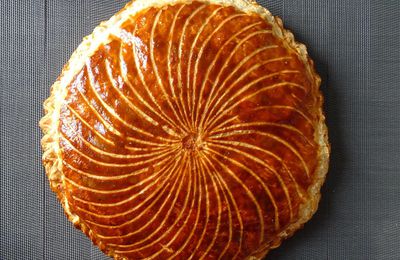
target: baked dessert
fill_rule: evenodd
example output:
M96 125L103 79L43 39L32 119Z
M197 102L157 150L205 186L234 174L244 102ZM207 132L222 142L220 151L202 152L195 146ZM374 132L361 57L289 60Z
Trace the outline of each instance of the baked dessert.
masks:
M304 45L297 43L290 32L284 29L281 21L255 2L246 0L216 0L204 1L174 0L138 0L132 2L83 40L52 87L51 95L44 104L45 114L40 123L43 133L43 160L51 188L57 195L70 221L87 235L106 254L118 259L260 259L308 221L316 210L328 165L329 148L319 88L320 80Z

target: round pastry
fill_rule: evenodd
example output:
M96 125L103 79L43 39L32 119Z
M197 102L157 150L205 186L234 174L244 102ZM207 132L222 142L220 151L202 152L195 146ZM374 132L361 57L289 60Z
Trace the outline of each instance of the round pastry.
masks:
M117 259L260 259L308 221L316 210L320 197L320 189L327 173L329 148L319 88L320 82L304 45L295 42L292 34L283 28L281 20L253 1L245 0L138 0L132 2L83 40L52 87L51 95L44 104L45 114L40 123L43 133L43 160L51 188L57 195L70 221L87 235L104 253Z

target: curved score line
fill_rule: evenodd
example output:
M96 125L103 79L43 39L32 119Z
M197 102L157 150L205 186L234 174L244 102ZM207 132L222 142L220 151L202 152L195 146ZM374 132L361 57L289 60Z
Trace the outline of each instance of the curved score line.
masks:
M187 204L189 200L189 195L191 191L191 186L190 184L189 187L189 192L187 192L185 199L185 201L179 216L175 222L170 227L163 235L159 237L155 240L148 244L137 249L130 251L132 252L144 249L149 247L161 240L164 236L168 234L176 224L179 219L181 218L182 214L186 208ZM156 234L154 231L153 233L146 237L146 239L139 241L129 245L115 245L116 247L123 248L127 248L140 244L142 244L150 238L154 236ZM190 179L190 183L191 185L191 180ZM160 227L161 229L161 224Z
M108 176L96 175L79 169L75 167L69 163L65 161L63 161L63 165L69 168L77 173L86 177L98 180L108 181L113 180L119 180L136 176L143 173L148 171L148 167L143 169L131 172L127 174L120 175L114 176ZM167 161L170 158L167 158L155 164L154 166L158 166Z
M126 38L132 45L132 47L135 65L138 73L139 78L145 90L150 98L152 102L156 107L166 118L160 117L164 119L166 123L167 123L174 128L181 129L167 116L166 116L162 109L160 105L157 101L146 82L144 75L141 68L140 62L138 56L139 56L137 52L139 40L133 35L132 35L124 30L121 30L121 34L122 34L126 37L121 37L122 40ZM176 136L180 136L172 129L164 125L162 128L164 131L170 134ZM138 31L137 30L137 23L135 22L134 32Z
M288 124L276 123L269 122L255 121L256 122L244 123L240 123L232 125L228 127L224 127L219 129L215 129L212 131L210 131L211 136L213 134L222 132L233 129L249 127L256 126L270 126L282 128L289 130L298 134L311 146L316 146L309 140L310 139L303 134L300 130L293 126ZM246 130L248 129L243 129Z
M89 215L102 219L109 219L124 216L128 214L132 213L137 210L148 201L149 201L158 194L160 197L159 191L161 190L165 191L169 185L165 185L171 177L169 173L176 169L177 161L175 161L175 165L172 161L170 164L166 164L162 170L161 169L156 173L159 175L163 170L163 175L167 175L167 178L164 178L161 184L157 186L157 187L145 200L140 203L136 204L133 208L128 209L125 211L113 214L108 215L95 213L96 212L89 211L78 206L77 207L80 211L84 212ZM137 193L125 200L119 202L106 204L102 203L96 203L87 201L82 199L75 196L74 199L84 204L89 205L103 207L112 207L121 205L134 199L141 195L141 194L146 191L151 187L147 186L138 193ZM100 224L92 221L91 224L101 227L106 227L107 225ZM153 185L163 176L158 176L157 179L150 184ZM119 226L123 226L126 222L119 224Z
M253 52L240 61L232 71L225 79L219 87L215 94L211 98L209 103L211 108L207 115L206 115L204 120L207 121L208 118L217 107L218 105L225 96L230 93L234 86L253 71L262 66L272 62L288 59L285 57L268 59L260 63L253 66L244 73L241 74L229 87L225 89L224 87L227 83L230 78L234 76L237 71L246 63L252 58L259 53L273 48L277 48L277 45L269 45L264 47L257 49ZM213 103L217 97L218 98L218 99L213 107ZM223 94L219 96L219 93L224 90Z
M122 189L112 190L101 190L84 186L76 182L64 175L63 177L70 183L74 186L82 190L99 194L112 194L126 192L132 190L132 189L145 183L150 179L148 178L147 178L138 183L135 184ZM76 200L85 204L96 206L111 207L118 205L123 204L128 201L134 199L132 198L137 196L133 196L132 196L126 200L115 203L116 202L110 203L97 203L85 200L75 196L74 197ZM141 191L143 192L149 188L147 186L146 188ZM169 164L167 164L163 167L166 169L170 167L165 166ZM151 183L155 185L155 182Z
M287 166L283 159L274 153L268 150L262 148L245 142L237 141L216 140L212 140L208 142L211 142L223 144L239 146L250 149L254 150L259 151L267 155L272 157L278 161L289 175L294 184L295 184L296 190L298 194L301 199L304 199L305 195L305 194L299 186L298 182L297 181L290 170Z
M87 159L92 163L108 167L119 167L117 168L126 167L131 167L143 165L145 164L161 158L174 152L178 147L174 149L170 149L170 151L167 151L161 155L144 161L138 161L140 162L122 164L108 163L102 162L95 159L87 155L80 151L67 139L62 135L59 136L76 152L83 157Z
M227 184L222 177L218 172L214 165L207 157L208 156L204 156L199 158L204 162L205 165L206 163L205 161L209 162L208 163L213 169L217 178L217 180L220 184L221 188L223 186L222 190L224 194L225 197L226 195L224 189L225 189L228 194L230 199L231 199L235 212L238 219L240 229L239 246L239 247L235 256L231 259L235 259L238 254L240 253L242 245L243 231L243 223L240 212L235 199ZM224 254L229 247L230 241L231 243L232 233L232 225L231 212L229 204L229 201L226 199L230 216L230 226L229 231L230 236L227 244L223 251L221 253L219 259L221 259Z
M314 130L314 126L311 119L300 110L296 108L291 106L279 105L265 105L263 106L259 106L250 110L249 113L251 113L254 111L262 110L263 109L286 109L291 110L297 113L305 119ZM214 130L209 131L212 133L233 121L234 121L239 118L239 115L236 115L224 121L218 125L214 127Z
M163 113L161 114L157 112L137 91L130 80L129 79L127 75L128 74L126 66L123 65L123 61L124 59L122 53L123 45L123 41L121 41L119 57L119 64L121 72L121 75L124 81L128 86L130 89L138 99L139 101L160 118L164 120L165 122L169 123L167 117L166 119L162 114L165 114L162 111L159 112ZM164 130L169 134L176 137L180 136L174 131L170 128L165 129L165 125L163 129Z
M292 219L293 213L292 204L289 192L287 187L285 183L277 171L267 164L262 160L242 150L231 147L227 145L222 144L218 144L212 143L210 141L209 146L219 147L220 148L229 150L235 152L248 158L256 163L257 163L263 166L275 176L278 180L284 192L289 208L290 220ZM263 187L266 188L267 192L269 195L275 211L275 223L279 223L279 211L277 204L273 195L264 181ZM276 228L278 229L279 228L279 224Z
M216 157L215 155L220 156L217 152L216 154L213 150L206 149L208 150L203 150L210 155L210 159L212 159L225 170L225 172L229 174L245 191L247 195L253 203L255 205L257 213L260 223L260 235L259 244L261 244L264 240L264 220L262 211L261 207L258 202L254 195L248 187L244 184L242 180L239 179L233 171Z
M123 135L117 129L112 126L110 122L109 122L95 109L94 108L91 104L87 98L81 91L78 87L77 90L80 95L84 100L84 102L91 110L102 123L104 125L105 125L108 130L119 137L122 137Z
M118 250L119 252L124 253L135 252L150 247L161 240L162 239L168 234L169 234L176 225L178 221L182 218L183 213L186 209L188 201L189 201L188 197L191 191L191 179L189 175L190 186L189 184L189 191L185 199L184 205L180 213L172 225L170 225L169 229L164 232L163 235L160 236L155 240L150 243L144 245L139 248L126 250ZM149 259L152 259L156 257L176 239L177 234L179 234L182 229L184 225L177 231L176 235L175 233L175 238L171 239L169 243L162 248L161 250L154 254L145 258ZM119 248L126 248L131 247L135 245L143 243L147 239L140 241L130 245L113 245ZM194 203L194 199L192 201L188 215L186 218L186 222L190 215L193 208ZM196 177L195 179L194 190L193 194L196 194L197 187L196 182L197 184ZM189 166L190 170L190 176L191 174L191 165L190 163L186 164Z
M262 92L279 87L290 86L299 88L305 91L304 87L298 84L284 81L279 83L274 84L263 87L256 91L252 93L247 95L233 104L229 107L225 109L224 108L228 106L229 103L243 92L247 90L253 85L271 76L272 74L265 76L258 79L249 83L245 86L228 100L220 110L224 109L221 113L216 113L210 120L210 121L205 128L204 132L205 131L213 127L216 122L222 117L229 112L238 105L243 102L257 95Z
M175 26L177 18L184 7L186 5L182 5L178 10L174 17L169 33L168 44L167 61L168 79L170 88L172 95L173 100L175 100L175 103L178 108L176 111L178 113L179 111L179 117L176 113L176 116L186 131L190 132L190 130L187 125L183 122L184 118L183 111L180 111L184 109L179 109L179 104L177 96L175 92L175 86L173 82L172 72L171 67L171 52L173 35L174 35Z
M178 170L178 173L173 184L171 188L169 189L169 184L164 187L168 187L168 188L164 188L162 192L153 200L149 206L137 215L132 219L119 225L114 226L106 225L96 225L109 229L118 229L122 227L130 224L136 221L143 216L158 202L165 193L169 193L167 197L159 208L158 212L152 215L151 219L150 219L143 225L140 228L126 234L116 236L100 235L99 237L106 239L117 239L126 238L141 232L152 223L155 222L154 221L160 213L162 209L166 206L168 198L171 196L172 191L174 191L179 179L180 181L179 186L176 191L176 195L174 200L171 205L164 219L161 223L157 224L158 228L147 236L145 240L146 240L160 229L162 228L166 220L174 207L176 201L179 193L182 187L184 178L180 178L183 173L182 169L183 165L182 163ZM169 172L171 172L177 167L175 167ZM143 202L138 205L142 205L145 203Z
M162 150L167 148L163 147L137 147L129 146L125 145L124 148L131 151L137 151L135 152L140 151L142 152L147 151L157 151ZM169 147L173 148L178 144L173 144Z
M125 139L131 142L135 142L152 146L161 147L169 147L173 144L176 144L180 142L177 140L172 140L166 139L162 137L156 137L153 139L159 139L168 143L162 143L164 144L159 143L151 142L153 141L144 140L133 137L130 136ZM131 147L131 145L124 145L127 147Z
M152 29L150 37L150 57L152 65L158 84L160 87L166 99L169 106L173 112L177 120L179 121L180 125L175 124L180 130L181 132L188 131L187 127L186 127L181 119L178 115L170 100L170 98L166 91L158 70L155 59L154 58L154 35L157 23L162 12L162 10L160 10L157 14L155 19L153 23ZM167 43L171 45L171 42ZM171 120L173 119L168 118Z
M142 71L140 62L138 56L139 56L137 52L138 46L137 40L135 39L135 35L133 35L130 38L130 39L132 46L133 53L135 64L139 77L139 78L147 93L150 98L155 106L157 107L159 111L162 111L162 109L155 98L153 94L150 90L147 84ZM135 23L134 32L134 34L136 33L137 29L137 23Z
M181 233L183 229L188 223L188 221L192 211L194 203L194 199L193 198L190 210L184 222L180 228L174 236L166 245L163 249L167 248L177 239L179 234ZM201 196L201 191L198 198L199 203L198 203L196 220L194 225L191 226L193 227L197 226L197 222L199 218L200 214ZM157 253L152 255L149 259L153 259L163 252L163 250L161 250ZM197 187L195 183L195 187L194 194L196 194L196 189ZM172 259L176 253L175 254L169 257L168 259ZM193 233L194 229L194 227L192 230ZM190 166L193 164L189 164ZM193 165L194 167L194 162ZM192 174L192 169L191 172Z
M188 111L186 111L186 107L183 100L183 90L182 81L183 83L182 76L182 62L183 42L185 37L186 31L190 21L202 10L208 6L206 5L202 5L197 8L197 9L193 11L191 15L185 20L180 37L178 52L178 62L177 69L178 81L178 85L180 89L180 94L179 96L185 118L189 127L192 127L188 114ZM189 95L189 93L186 94ZM188 109L190 109L189 106Z
M214 232L212 240L206 250L204 251L202 256L200 256L200 259L204 259L207 255L208 253L214 245L216 240L218 236L218 233L220 229L221 222L222 208L221 203L222 205L219 189L219 185L217 185L215 179L216 179L215 174L212 174L210 170L207 166L208 165L202 165L203 173L208 173L209 177L211 180L215 191L217 195L218 210L217 225L217 226Z
M236 33L227 40L219 49L213 60L208 67L202 84L200 88L199 99L202 97L206 83L209 79L209 75L216 62L221 54L223 49L238 36L244 32L256 26L261 24L263 22L259 22L248 25ZM200 59L202 56L206 45L211 39L214 34L224 25L231 20L238 17L241 17L246 14L238 14L229 17L222 21L219 25L209 36L204 42L200 49L199 54L196 60L194 74L193 85L195 89L198 71L198 67ZM195 120L195 125L197 128L197 117L200 112L200 99L196 106Z
M152 199L152 202L149 207L153 205L161 198L163 194L167 192L170 184L164 185L171 177L167 177L162 183L162 186L160 186L144 200L133 207L126 211L122 212L112 215L96 214L96 213L89 212L90 215L100 218L107 218L118 217L126 215L131 213L139 209L143 205ZM92 221L86 220L91 224L103 228L111 228L109 229L117 228L117 229L127 225L134 221L147 211L147 208L139 214L134 217L136 218L131 219L127 222L124 222L117 225L110 225L100 224ZM82 203L97 206L101 206L105 207L109 206L112 207L116 206L121 205L129 201L138 197L142 193L148 189L143 189L140 193L134 195L128 199L115 203L106 204L100 203L94 203L84 202ZM169 173L176 169L176 164L174 165L170 164L168 167L164 167L165 172L169 171ZM156 180L149 184L154 185L162 176L158 176ZM152 175L160 175L161 170L156 173ZM166 176L166 173L162 174ZM135 186L139 186L136 183ZM102 237L105 238L104 234Z
M222 128L223 126L228 125L233 121L238 120L241 122L239 118L239 115L234 115L236 116L233 116L225 120L213 128L210 132L211 133L216 133L214 132Z
M200 167L199 162L197 157L195 157L196 161L195 159L196 165L198 170L197 175L203 180L205 193L206 197L206 222L203 226L203 230L201 236L201 237L198 241L196 247L192 250L193 254L187 259L190 260L193 255L197 250L205 234L207 227L209 219L209 197L207 184L203 171L204 170ZM187 244L193 235L198 225L198 222L201 210L200 209L202 196L199 201L197 214L195 223L196 224L192 225L192 229L190 234L187 238L185 243L184 246ZM172 259L181 252L182 252L183 248L182 246L179 251L175 252L175 254L171 255L168 259Z
M115 143L112 141L108 139L91 126L86 120L81 117L78 112L69 105L66 105L68 109L69 110L73 113L76 118L80 121L92 132L101 139L110 145L115 146Z
M169 256L168 259L176 259L176 256L180 254L189 242L198 226L198 222L200 217L200 214L201 210L200 209L202 197L199 197L199 202L197 208L196 220L195 221L192 225L192 228L190 233L187 237L185 242L184 243L179 249L175 251L175 253ZM197 156L196 158L195 156L193 159L194 167L195 172L196 170L196 174L198 177L200 170L198 160ZM203 180L205 181L204 177L203 175ZM194 250L193 250L191 251L196 251Z
M270 190L263 180L251 169L247 167L247 166L236 160L230 157L228 157L208 147L207 146L207 150L211 151L225 159L231 162L235 165L239 167L249 173L255 179L260 183L263 188L265 192L269 198L274 209L274 218L275 230L279 230L280 226L279 214L279 210L276 203L275 199ZM230 148L231 151L235 148ZM216 146L215 143L214 146ZM266 165L265 163L264 166Z
M233 130L235 131L226 132L222 134L215 135L209 138L212 139L217 139L221 137L225 137L238 135L255 134L266 136L277 141L285 146L295 154L301 162L305 170L307 177L310 178L310 175L308 167L303 158L297 150L287 142L279 137L275 135L265 132L263 132L255 130Z
M222 192L224 199L225 200L228 213L228 221L229 230L228 241L227 241L225 246L218 257L218 259L221 259L228 249L232 241L232 236L233 232L232 227L233 226L232 221L232 215L230 203L227 196L223 186L222 186L221 182L219 178L220 178L216 172L214 172L217 185L219 186ZM205 162L203 161L201 162L205 164ZM204 165L205 166L209 169L208 166Z
M89 59L86 63L86 70L88 75L90 88L91 88L96 97L100 102L105 109L115 118L117 119L123 124L130 129L134 131L150 137L154 137L155 136L142 129L140 129L136 127L122 119L122 117L118 115L114 109L110 106L102 99L97 91L94 86L95 84L94 76L90 67L90 61Z
M300 110L296 108L291 106L279 105L272 105L266 106L260 106L253 109L253 111L255 111L265 109L271 109L277 108L288 109L294 111L299 114L313 127L314 127L314 124L313 124L311 119Z
M234 86L255 70L269 63L279 61L290 59L290 57L281 57L279 58L275 58L266 60L260 63L255 65L248 70L244 73L239 76L236 80L225 89L223 94L218 97L218 94L217 92L210 102L211 109L205 117L204 121L206 122L213 113L218 107L224 97L231 93ZM284 74L289 73L299 73L299 71L293 70L283 70L278 72L269 74L254 80L251 82L243 86L239 91L241 94L253 85L263 80ZM215 113L216 114L220 113L227 105L229 103L227 102L219 108ZM227 81L224 81L219 90L222 90L225 85ZM218 98L214 106L212 106L213 101ZM247 87L247 89L243 89ZM237 96L239 95L235 95L235 97Z
M191 69L192 59L194 51L194 48L201 34L214 16L222 9L225 8L221 6L212 12L205 20L201 26L198 30L196 35L191 46L189 54L187 70L187 81L186 85L187 85L188 92L189 94L190 77L190 73ZM187 97L187 101L191 110L192 127L195 128L194 121L194 108L193 110L195 99L195 87L193 83L192 85L192 98L190 103L190 99L188 94Z
M210 94L207 96L207 100L205 106L204 113L202 113L202 116L199 123L200 131L203 127L205 113L206 115L209 107L211 98L214 94L215 89L216 91L216 85L217 87L219 82L223 71L228 67L228 64L238 49L251 38L262 34L272 33L272 31L270 30L258 30L258 31L251 33L239 41L228 57L225 61L218 73L213 85L212 85Z
M147 157L154 155L160 154L161 153L165 150L169 149L174 148L175 144L167 147L161 147L161 149L153 151L149 153L139 154L134 155L130 154L119 154L108 152L105 151L94 145L88 141L75 131L70 124L66 120L64 123L71 131L74 135L76 137L81 141L91 150L102 156L107 156L115 158L124 159L131 159Z
M160 124L148 115L143 111L136 106L126 97L122 91L118 89L112 75L110 64L107 58L104 61L104 65L106 69L106 73L110 83L111 83L112 88L118 93L119 97L121 97L131 109L137 112L143 118L150 123L155 126L157 126Z

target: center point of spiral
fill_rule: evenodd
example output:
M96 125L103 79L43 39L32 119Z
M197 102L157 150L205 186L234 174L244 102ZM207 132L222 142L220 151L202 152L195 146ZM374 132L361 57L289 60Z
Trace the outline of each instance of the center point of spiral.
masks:
M202 146L202 141L200 137L197 133L189 133L183 138L182 139L182 147L183 149L191 152L193 151L200 150Z

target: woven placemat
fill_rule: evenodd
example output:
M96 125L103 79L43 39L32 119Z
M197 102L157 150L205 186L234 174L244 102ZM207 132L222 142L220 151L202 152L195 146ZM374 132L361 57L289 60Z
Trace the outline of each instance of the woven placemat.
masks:
M285 26L294 32L297 39L306 44L323 79L322 89L325 96L325 107L332 146L332 160L320 207L314 218L291 239L269 255L273 260L296 259L400 259L400 43L400 1L334 0L268 0L259 2L284 20ZM55 196L50 190L41 162L40 138L41 133L37 123L43 114L42 103L48 96L51 84L57 77L66 61L85 35L89 34L98 23L109 18L124 5L127 1L109 0L0 0L0 92L0 259L47 259L51 260L88 259L108 259L67 221Z

